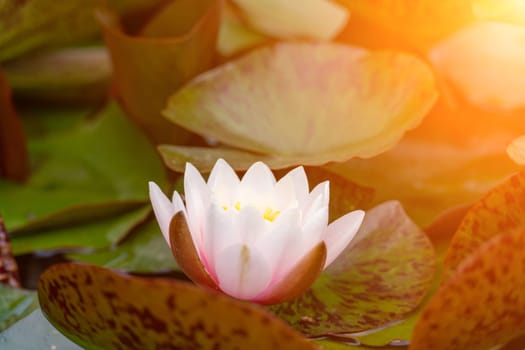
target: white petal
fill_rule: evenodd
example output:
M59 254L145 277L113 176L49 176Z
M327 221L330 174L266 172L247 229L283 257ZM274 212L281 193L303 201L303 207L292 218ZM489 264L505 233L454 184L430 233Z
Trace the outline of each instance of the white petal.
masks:
M237 229L239 230L240 242L249 246L253 246L261 236L267 233L273 224L264 219L263 214L259 209L251 206L243 206L239 212L235 214L234 220L236 221Z
M259 236L255 244L264 256L270 267L273 272L272 280L278 278L288 271L290 267L290 261L296 261L295 257L298 243L301 239L302 233L299 223L300 211L296 208L291 208L279 214L275 221L269 224L270 230Z
M310 215L317 210L322 207L328 206L329 200L329 181L325 181L318 184L310 193L303 207L303 211L304 215Z
M201 244L202 244L202 234L206 211L210 201L209 196L210 198L209 190L201 175L195 167L191 163L186 163L186 167L184 177L185 198L187 211L187 219L189 228L198 251Z
M217 256L216 271L220 289L232 296L241 299L249 299L253 298L262 292L270 282L271 276L271 271L267 262L258 250L243 244L238 244L226 248Z
M237 189L240 182L238 177L235 172L224 159L218 159L211 172L207 182L208 186L212 193L212 194L216 201L221 202L220 205L225 205L230 206L234 204L233 202L236 196Z
M330 224L324 234L324 238L327 248L327 257L325 265L325 268L333 262L337 257L347 246L355 236L363 220L365 213L361 210L356 210L345 215Z
M302 166L294 169L289 172L276 183L275 190L278 197L277 199L279 208L287 208L291 206L289 203L295 200L297 206L301 207L307 198L309 193L309 187L307 177L303 167Z
M151 202L153 207L154 213L160 228L165 239L170 245L169 234L169 228L170 222L173 216L179 211L184 209L181 198L177 192L174 192L173 197L173 203L168 198L162 191L157 184L153 182L149 182L149 194Z
M237 225L238 224L234 216L238 214L230 209L226 211L221 207L213 202L208 209L203 230L203 242L201 246L201 259L212 277L216 278L215 265L218 252L219 253L227 247L232 245L241 243L241 239Z
M269 204L275 193L275 186L276 180L271 170L263 162L256 162L246 172L241 181L239 196L240 201L244 204L257 206L264 202L265 205Z
M303 226L298 228L298 234L294 237L294 241L288 246L280 264L280 275L286 274L299 260L320 242L322 241L322 234L326 231L328 219L328 211L326 207L324 210L318 210L304 220Z

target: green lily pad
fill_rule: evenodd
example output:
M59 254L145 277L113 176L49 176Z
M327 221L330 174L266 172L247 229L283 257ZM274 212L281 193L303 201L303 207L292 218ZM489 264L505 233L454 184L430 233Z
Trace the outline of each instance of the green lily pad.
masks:
M0 9L0 61L7 61L32 50L81 43L99 36L100 30L93 16L94 9L99 4L99 0L72 0L65 2L58 2L51 0L29 0L25 1L11 0L4 0ZM162 1L160 0L109 0L108 3L120 13L126 14L146 9Z
M243 302L200 288L188 283L167 279L147 279L122 275L100 267L72 264L63 264L50 267L41 277L38 289L39 300L43 312L53 325L80 346L97 349L150 349L167 348L190 349L278 349L317 349L314 345L259 305Z
M86 221L91 218L112 216L138 207L148 201L146 182L150 180L164 182L164 169L156 154L144 136L125 117L115 104L111 103L93 120L88 120L76 128L30 140L30 152L32 167L32 175L24 185L19 185L5 181L0 181L0 192L2 196L0 211L4 217L8 229L13 233L24 230L34 230Z
M257 49L248 54L199 76L171 97L163 114L180 126L232 146L258 153L273 155L283 159L289 164L319 165L332 161L341 161L354 157L370 157L389 149L401 138L405 131L416 126L430 109L437 96L432 73L428 66L414 56L392 52L368 52L364 49L329 43L279 43L274 46Z
M87 254L68 254L67 257L73 260L93 264L110 268L138 273L143 273L160 272L178 269L169 246L161 233L160 233L156 220L152 220L135 230L120 244L107 250L97 251Z
M68 48L49 53L37 54L15 60L4 64L5 73L16 95L41 100L74 102L78 101L83 102L102 101L107 94L111 72L111 65L108 53L104 47L92 47Z
M329 333L349 333L367 330L401 320L411 313L422 301L432 284L435 272L435 260L433 246L426 236L406 215L398 202L391 201L376 207L367 212L361 228L356 237L337 260L320 276L311 289L295 301L274 306L272 310L302 332L311 336L318 336Z
M525 233L522 226L519 230L508 231L509 227L502 227L501 234L491 238L460 263L456 270L442 285L438 292L425 307L415 327L409 350L429 350L468 349L485 350L499 348L513 339L525 333L525 270Z
M493 237L503 233L515 230L525 225L525 171L523 170L490 191L478 202L472 206L465 216L453 237L447 252L444 263L444 274L448 277L457 269L461 262L477 250L480 246Z
M38 307L38 303L36 297L36 293L31 291L11 287L0 284L0 332L4 330L14 323L21 319Z
M0 343L4 349L28 350L43 349L78 350L82 349L65 337L52 326L45 318L42 314L41 310L37 309L26 317L19 321L3 332L0 333ZM28 336L28 330L30 330L30 336Z
M145 221L151 212L151 207L148 205L119 215L106 218L95 218L91 221L78 223L72 226L57 227L27 232L23 232L11 235L11 244L14 255L26 254L36 251L65 251L89 249L99 249L111 247L121 241L124 237L128 235L133 228Z

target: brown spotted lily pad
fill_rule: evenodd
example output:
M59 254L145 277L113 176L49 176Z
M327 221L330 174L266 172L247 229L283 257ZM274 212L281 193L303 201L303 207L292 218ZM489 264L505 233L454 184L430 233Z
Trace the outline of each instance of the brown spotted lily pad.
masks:
M515 230L525 226L525 171L521 171L513 176L505 182L489 192L468 211L456 232L449 247L444 263L444 269L445 277L453 274L463 260L473 253L483 244L490 239L495 236Z
M318 348L262 307L219 295L185 282L167 279L147 279L122 275L100 267L72 264L54 265L41 276L38 289L39 301L45 315L59 330L78 344L93 349L230 349L289 349L305 350Z
M399 203L392 201L383 204L367 212L363 223L354 241L328 269L320 276L311 289L294 301L277 305L271 308L276 314L289 322L297 329L310 336L317 336L329 333L347 333L363 331L402 319L412 312L421 302L432 284L435 270L434 251L432 245L424 233L407 217Z
M371 157L393 147L407 130L415 127L427 113L437 97L432 74L428 66L414 56L395 52L369 52L364 49L331 43L279 43L274 46L259 48L244 56L200 75L171 97L163 114L177 125L239 149L218 148L200 162L200 170L208 169L223 152L231 156L228 160L235 169L243 168L248 163L263 159L271 168L284 168L297 164L318 165L333 161L341 161L354 157ZM203 148L165 146L160 149L168 166L177 171L181 171L187 158L208 152Z
M525 252L525 232L522 228L518 230L502 233L490 239L459 264L456 270L435 295L424 309L413 333L410 350L442 350L465 349L486 350L496 348L525 333Z

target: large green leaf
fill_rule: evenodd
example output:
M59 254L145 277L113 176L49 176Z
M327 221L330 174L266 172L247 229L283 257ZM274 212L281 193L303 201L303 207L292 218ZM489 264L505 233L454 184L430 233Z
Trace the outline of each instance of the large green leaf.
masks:
M27 52L37 49L78 43L91 39L97 36L99 32L99 27L94 19L93 12L95 8L100 2L99 0L70 0L63 2L59 2L52 0L28 0L24 1L12 0L5 0L0 3L0 61L9 60ZM131 13L146 9L153 5L157 4L162 0L107 0L119 13Z
M323 164L330 161L340 161L355 157L369 157L382 152L394 145L408 129L415 127L430 109L437 96L431 71L425 64L414 56L392 52L368 52L364 49L328 43L280 43L270 47L264 47L199 76L170 98L164 113L170 120L190 130L233 146L259 153L274 155L284 159L288 165L300 163L314 165Z
M329 333L348 333L366 330L403 319L419 305L432 284L435 270L434 251L432 245L426 236L406 215L398 202L387 202L367 212L363 225L351 244L333 264L320 276L311 289L295 301L274 306L272 310L289 322L297 329L309 335L321 335Z
M0 284L0 332L7 328L12 324L24 317L36 308L38 304L36 298L36 293L31 291L6 286Z
M188 283L167 279L146 279L121 275L99 267L73 264L54 265L42 275L38 289L39 300L44 314L60 331L80 345L93 349L154 349L165 348L188 349L295 349L299 350L316 349L315 345L309 342L279 319L258 305L243 302L205 290Z
M36 251L65 251L91 249L102 249L114 246L124 238L135 227L147 219L152 209L147 205L134 210L117 215L105 218L94 217L89 221L83 222L79 222L71 226L61 226L36 230L29 232L22 232L11 235L11 242L13 254L17 255L29 253Z
M12 232L23 230L46 228L84 221L93 217L107 217L135 208L148 201L146 184L148 180L162 183L164 172L162 165L154 151L146 139L125 117L115 104L111 103L93 120L89 120L73 130L66 130L30 140L30 151L32 166L32 176L23 186L0 180L0 192L2 196L0 210L4 216L7 228Z
M0 334L0 344L2 344L3 349L24 350L47 349L72 350L81 350L82 348L73 343L56 330L45 318L42 314L41 310L37 309L27 316ZM30 330L30 336L28 336L28 330Z
M160 232L157 222L153 219L146 224L133 231L120 245L104 250L98 251L88 254L69 254L67 257L73 260L94 264L110 268L141 273L162 272L178 269L171 251L166 241Z
M111 65L107 51L101 47L81 47L79 48L69 48L55 51L50 53L36 54L9 62L4 65L6 75L16 96L44 100L74 102L78 101L82 102L101 101L107 94L111 72Z

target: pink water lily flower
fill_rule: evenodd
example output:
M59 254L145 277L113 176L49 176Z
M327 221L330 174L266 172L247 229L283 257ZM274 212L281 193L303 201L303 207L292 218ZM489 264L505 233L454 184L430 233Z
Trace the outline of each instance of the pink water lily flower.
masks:
M219 290L233 297L263 304L273 304L293 299L310 287L320 272L330 264L344 249L356 234L364 216L364 211L358 210L349 213L328 225L329 181L321 183L309 192L308 181L303 167L296 168L277 181L269 168L262 162L255 163L247 171L241 180L227 162L219 159L212 170L207 183L193 165L187 163L184 176L185 206L179 194L175 191L171 202L155 183L150 183L150 197L158 223L165 238L171 246L175 259L188 277L198 284Z

